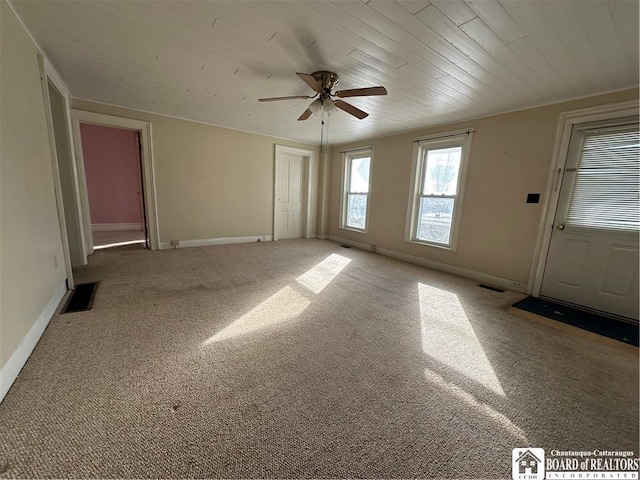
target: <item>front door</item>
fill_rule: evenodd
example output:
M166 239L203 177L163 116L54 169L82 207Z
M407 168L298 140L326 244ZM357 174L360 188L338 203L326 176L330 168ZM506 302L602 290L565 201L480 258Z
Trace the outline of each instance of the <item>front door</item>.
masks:
M280 239L300 238L302 231L302 215L304 160L304 156L287 153L281 153L278 157L278 167L277 220L277 237Z
M638 271L639 267L638 239L639 223L640 140L637 117L616 123L576 125L573 131L552 234L541 290L541 296L638 321L639 301Z

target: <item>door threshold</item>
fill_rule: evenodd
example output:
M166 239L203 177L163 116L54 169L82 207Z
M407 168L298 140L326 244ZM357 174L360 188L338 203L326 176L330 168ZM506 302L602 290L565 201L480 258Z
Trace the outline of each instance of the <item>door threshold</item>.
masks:
M539 295L538 299L544 301L573 309L579 311L610 319L621 322L637 326L639 325L639 321L632 318L622 316L611 313L564 301L542 295Z
M512 305L513 308L522 310L565 324L636 347L639 345L638 324L631 323L589 312L564 305L544 299L530 296Z

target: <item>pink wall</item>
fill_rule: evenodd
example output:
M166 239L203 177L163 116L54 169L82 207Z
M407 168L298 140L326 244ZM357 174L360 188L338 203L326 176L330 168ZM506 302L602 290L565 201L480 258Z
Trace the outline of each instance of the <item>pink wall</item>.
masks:
M143 218L141 200L141 184L137 132L123 129L86 124L80 125L91 218L92 224L122 223L143 223Z

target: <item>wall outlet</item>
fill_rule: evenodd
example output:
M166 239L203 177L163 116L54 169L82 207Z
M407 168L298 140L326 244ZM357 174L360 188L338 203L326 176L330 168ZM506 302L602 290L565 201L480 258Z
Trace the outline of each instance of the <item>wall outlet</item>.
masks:
M175 248L179 246L180 242L179 240L171 240L170 243L171 246Z
M513 287L517 288L521 288L525 285L521 282L517 281L512 281L511 283Z
M375 253L377 249L377 245L373 244L370 245L370 250L374 253Z
M54 268L57 268L58 266L58 262L57 255L53 255L55 256L53 258Z

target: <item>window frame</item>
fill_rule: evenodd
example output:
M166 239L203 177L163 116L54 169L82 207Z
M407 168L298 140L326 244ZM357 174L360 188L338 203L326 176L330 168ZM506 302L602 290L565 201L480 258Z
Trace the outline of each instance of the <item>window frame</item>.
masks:
M369 216L371 205L371 199L372 179L374 150L373 146L369 146L341 152L342 154L342 177L341 210L339 228L360 233L367 233L369 226ZM365 227L362 229L347 225L347 211L349 194L362 194L364 193L367 195L367 205L365 213ZM349 187L351 175L351 161L369 157L369 167L368 192L354 192L349 191Z
M411 243L453 251L457 249L464 197L467 171L471 148L474 129L470 128L463 130L443 133L420 138L414 140L414 146L407 214L405 241ZM435 150L455 147L462 147L462 152L458 174L456 193L455 195L440 196L422 195L422 190L426 165L426 158L428 150ZM417 238L418 222L418 217L420 210L420 201L423 196L437 198L454 198L449 244L444 244Z

